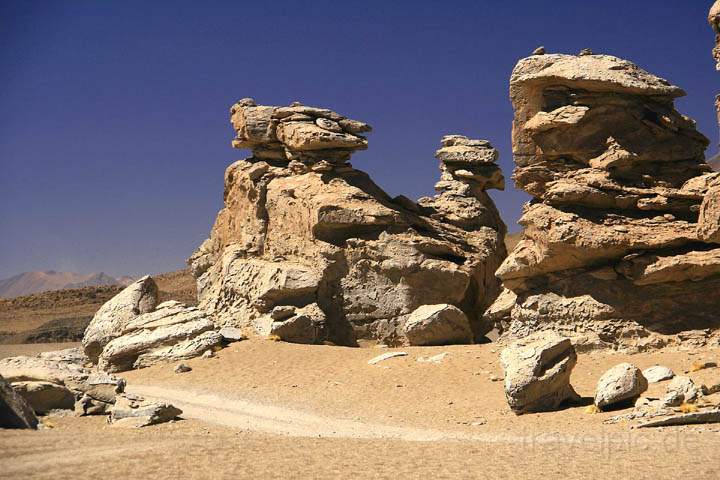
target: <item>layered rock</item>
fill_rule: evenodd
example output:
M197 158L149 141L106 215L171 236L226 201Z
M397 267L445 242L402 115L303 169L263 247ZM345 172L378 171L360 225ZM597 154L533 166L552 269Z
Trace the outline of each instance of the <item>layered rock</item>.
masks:
M685 94L681 89L627 61L607 55L536 55L520 60L511 76L510 95L515 113L513 128L514 179L517 186L533 196L520 221L524 229L523 238L497 271L509 293L501 297L502 304L489 308L487 318L501 323L511 336L523 336L531 332L549 328L571 334L580 347L617 344L642 348L672 340L667 334L720 327L717 298L706 293L720 287L720 260L717 249L719 225L718 177L703 160L708 140L696 130L694 121L674 110L673 99Z
M502 239L506 229L485 189L503 187L502 175L495 164L497 152L486 142L459 136L444 137L439 155L443 177L436 187L440 195L414 202L404 197L391 198L366 175L347 163L353 151L368 147L362 134L371 130L369 126L326 109L294 104L289 107L260 106L246 98L231 107L231 121L237 133L233 146L252 149L252 156L228 166L225 175L224 207L219 213L210 236L188 261L197 280L200 305L218 324L313 343L327 340L352 346L360 339L383 339L421 305L451 304L466 314L476 339L490 329L480 315L500 291L493 273L505 255ZM303 312L283 317L293 307Z
M139 316L125 326L117 337L110 341L104 348L99 356L98 369L108 372L117 372L149 366L156 363L182 360L200 356L206 351L220 346L224 339L215 329L215 325L205 312L195 307L189 307L177 301L168 301L158 305L157 309Z
M710 10L708 17L708 21L712 28L715 34L715 45L712 51L714 59L716 63L716 69L720 71L720 0L716 0ZM720 125L720 94L717 95L715 104L718 117L718 122ZM716 161L717 163L717 156Z
M150 276L145 276L131 284L101 307L96 313L85 331L82 342L85 354L95 363L106 344L118 336L128 323L140 315L154 310L158 302L158 287Z

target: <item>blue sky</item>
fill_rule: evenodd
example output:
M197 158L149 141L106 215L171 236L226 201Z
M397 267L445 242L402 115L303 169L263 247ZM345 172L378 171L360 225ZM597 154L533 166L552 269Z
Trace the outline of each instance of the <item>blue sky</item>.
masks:
M720 81L710 54L714 36L705 21L710 0L504 1L315 1L311 2L179 1L27 1L0 1L0 279L27 270L105 271L113 275L155 273L181 268L193 249L207 236L222 199L223 168L247 153L231 149L228 107L237 99L251 95L261 104L283 105L295 100L326 107L373 125L369 149L353 156L353 166L366 171L389 193L417 197L430 194L439 174L433 154L442 135L455 132L489 140L501 151L501 164L508 178L512 169L508 77L516 61L542 44L551 52L575 53L583 48L624 57L684 88L689 94L677 103L680 110L697 120L699 129L716 143L717 131L712 103ZM492 194L512 231L527 196L512 187Z

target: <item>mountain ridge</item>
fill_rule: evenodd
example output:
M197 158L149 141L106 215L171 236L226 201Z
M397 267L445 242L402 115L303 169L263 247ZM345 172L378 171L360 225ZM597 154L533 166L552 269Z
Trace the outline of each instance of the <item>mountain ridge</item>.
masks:
M115 278L103 272L86 274L81 274L73 272L60 272L52 270L36 271L24 272L6 279L0 280L0 298L10 298L49 291L81 288L91 286L127 285L133 280L129 277Z

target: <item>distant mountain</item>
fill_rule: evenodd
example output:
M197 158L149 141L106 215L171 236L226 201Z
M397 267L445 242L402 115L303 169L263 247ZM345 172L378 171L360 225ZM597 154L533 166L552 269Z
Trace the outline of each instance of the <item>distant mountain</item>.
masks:
M41 271L26 272L4 280L0 280L0 298L8 298L48 291L56 290L80 288L91 286L116 285L126 285L129 277L125 277L118 279L112 277L104 273L96 273L83 275L71 272Z

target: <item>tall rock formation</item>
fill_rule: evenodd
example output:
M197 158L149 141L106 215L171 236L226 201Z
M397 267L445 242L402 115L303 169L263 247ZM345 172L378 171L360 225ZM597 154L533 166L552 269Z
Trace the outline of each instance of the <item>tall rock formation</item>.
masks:
M371 126L328 110L295 103L287 107L259 106L251 99L242 99L231 108L231 122L237 134L232 146L252 150L252 156L228 166L225 175L224 207L219 213L210 236L188 261L197 280L200 307L212 315L218 325L234 326L308 343L326 341L353 346L359 339L375 339L392 343L408 343L402 332L411 314L424 305L435 305L440 312L444 303L459 308L467 317L476 339L491 329L482 319L482 313L500 291L494 273L506 254L503 243L505 228L486 189L504 187L504 180L496 164L497 152L487 142L456 135L444 137L437 155L441 162L442 177L436 188L440 194L414 202L402 196L391 198L365 174L347 163L354 151L367 148L365 134ZM441 321L442 316L429 316L427 322Z
M715 34L715 45L712 51L716 64L716 69L720 71L720 0L716 0L710 10L708 17L708 21ZM716 170L720 170L720 155L716 155L710 162ZM720 124L720 93L716 97L715 105L717 113L719 126Z
M681 89L627 61L607 55L552 55L536 55L520 60L511 75L510 95L515 113L513 127L514 181L533 197L520 220L525 235L497 272L507 289L485 315L488 320L500 321L508 335L521 337L539 329L559 330L588 346L617 345L640 348L663 345L676 335L705 337L720 324L720 297L711 293L720 288L720 181L703 159L708 140L696 130L694 121L674 110L674 99L685 94Z

